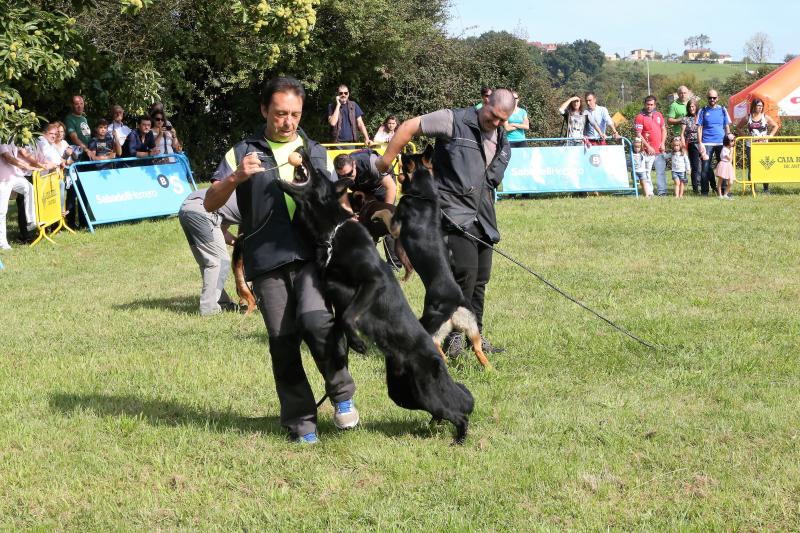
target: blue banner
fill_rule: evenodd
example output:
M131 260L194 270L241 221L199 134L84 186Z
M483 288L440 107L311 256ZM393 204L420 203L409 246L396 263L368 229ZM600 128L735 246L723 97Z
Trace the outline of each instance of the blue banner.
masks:
M604 191L635 191L626 162L626 151L624 145L601 145L588 147L581 145L528 147L512 148L510 161L503 178L502 189L497 191L498 196L505 194L527 194L565 192Z
M70 174L78 183L82 192L78 197L92 232L93 225L107 223L177 214L183 201L190 192L196 188L187 159L183 154L171 154L168 158L162 155L151 158L129 158L100 163L76 163L70 170ZM125 166L132 163L137 166Z

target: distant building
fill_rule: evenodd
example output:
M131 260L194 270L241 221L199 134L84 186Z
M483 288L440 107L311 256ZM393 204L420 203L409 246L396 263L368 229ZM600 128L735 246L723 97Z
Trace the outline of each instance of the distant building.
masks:
M656 54L654 50L642 49L633 49L627 59L633 61L647 60L651 60L655 59Z
M692 61L696 61L709 60L713 52L709 49L705 48L695 48L693 49L688 49L684 50L684 56L687 60Z
M605 54L605 60L608 61L616 61L620 60L620 58L618 54L614 53L615 54Z
M560 46L556 43L544 43L537 41L527 43L545 52L554 52Z
M732 56L729 54L719 54L716 60L718 64L722 64L727 63L732 61Z

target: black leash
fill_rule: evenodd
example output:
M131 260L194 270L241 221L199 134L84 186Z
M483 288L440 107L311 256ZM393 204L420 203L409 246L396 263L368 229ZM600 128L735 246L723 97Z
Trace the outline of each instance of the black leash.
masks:
M451 224L465 235L477 242L486 246L528 272L553 290L605 322L625 335L635 340L643 345L652 349L658 349L656 346L642 339L621 326L618 325L612 321L581 302L567 293L551 282L527 266L495 246L482 240L466 231L457 224L442 210L442 214Z

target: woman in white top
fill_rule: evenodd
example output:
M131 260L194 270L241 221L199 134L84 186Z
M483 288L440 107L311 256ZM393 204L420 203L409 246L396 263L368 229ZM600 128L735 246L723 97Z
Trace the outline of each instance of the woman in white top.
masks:
M373 137L373 143L388 143L394 135L397 125L397 120L394 115L390 115L385 120Z
M155 137L155 148L151 153L152 155L165 154L170 154L182 151L182 145L177 136L173 127L166 122L163 112L157 111L152 115L152 130Z

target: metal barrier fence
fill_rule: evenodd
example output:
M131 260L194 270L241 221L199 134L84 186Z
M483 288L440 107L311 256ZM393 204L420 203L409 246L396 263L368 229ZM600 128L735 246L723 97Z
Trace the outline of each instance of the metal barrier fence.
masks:
M786 136L762 137L742 136L735 139L732 156L732 162L742 186L743 194L749 185L751 193L755 197L755 184L784 183L800 183L800 136Z
M638 196L638 185L633 165L631 141L624 137L616 144L591 143L582 139L566 138L534 138L524 139L530 145L526 147L514 147L500 188L495 196L559 193L592 192L620 192ZM538 146L529 146L535 142Z

